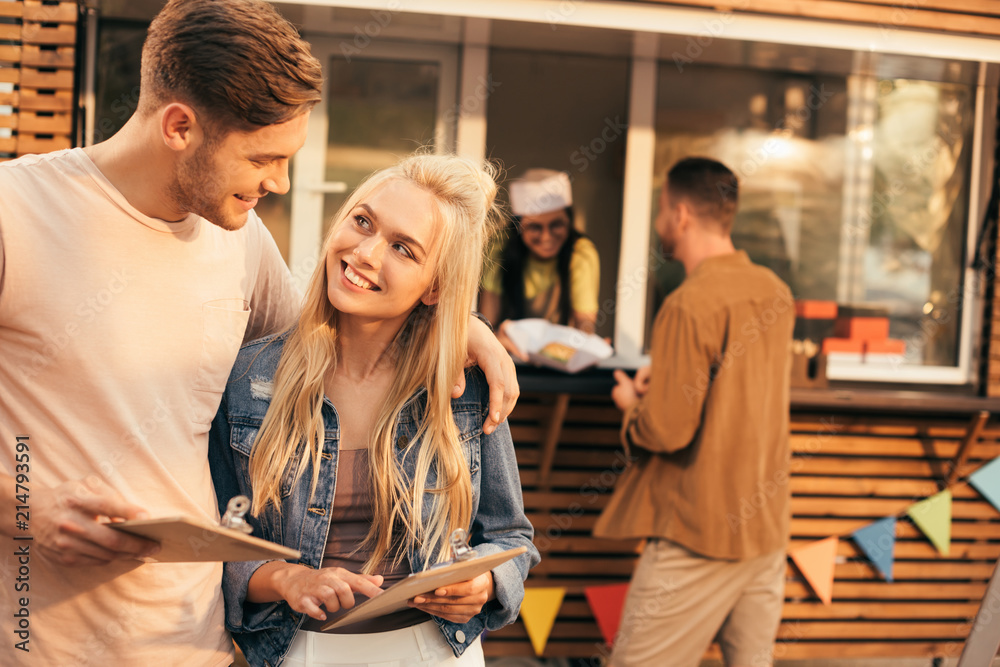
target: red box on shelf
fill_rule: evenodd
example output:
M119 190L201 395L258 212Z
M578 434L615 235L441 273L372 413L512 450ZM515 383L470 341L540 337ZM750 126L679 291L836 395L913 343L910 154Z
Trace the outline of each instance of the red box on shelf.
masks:
M796 317L803 319L834 319L837 317L838 309L837 303L833 301L811 300L795 300L795 307Z
M860 340L855 340L843 338L825 338L822 344L822 351L824 354L837 353L851 353L862 354L864 350L864 341Z
M837 336L841 338L862 341L882 341L889 338L889 319L885 317L848 317L837 319L834 329Z

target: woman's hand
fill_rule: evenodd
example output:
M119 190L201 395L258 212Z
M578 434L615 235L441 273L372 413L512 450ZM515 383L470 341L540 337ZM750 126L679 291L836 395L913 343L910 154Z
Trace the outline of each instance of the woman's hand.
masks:
M433 595L418 595L407 603L411 606L454 623L466 623L479 613L487 602L494 597L494 585L492 572L488 572L473 579L437 589Z
M323 622L327 617L321 606L330 612L352 608L355 603L355 592L371 598L383 592L379 586L384 582L382 575L368 575L356 574L339 567L316 570L303 565L275 561L261 566L250 579L247 599L253 602L263 602L284 599L294 611L306 614Z

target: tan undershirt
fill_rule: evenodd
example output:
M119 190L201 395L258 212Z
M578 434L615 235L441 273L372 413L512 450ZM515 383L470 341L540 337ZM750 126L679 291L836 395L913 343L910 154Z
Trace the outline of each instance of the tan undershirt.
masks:
M151 218L134 209L79 148L6 162L0 171L0 472L15 474L15 437L26 438L32 506L40 489L95 475L153 517L187 516L197 520L219 521L207 456L208 432L241 341L278 331L294 321L298 302L287 270L274 243L254 213L240 231L226 231L193 214L174 224ZM61 567L31 546L29 591L16 592L13 583L15 558L0 557L0 628L7 643L0 660L4 665L171 665L226 666L232 661L232 642L223 625L222 563L144 563L122 560L101 567ZM22 596L30 610L30 654L13 649L13 621ZM33 520L24 535L39 527Z
M371 554L371 549L357 549L366 537L373 518L369 476L369 454L367 449L341 447L338 456L335 498L331 512L329 532L321 567L339 567L359 574ZM395 630L419 624L429 619L430 615L418 609L408 609L367 621L327 631L332 634L365 634ZM391 558L382 562L375 572L384 576L383 588L387 588L408 576L411 570L407 559L394 565ZM303 630L319 632L324 625L342 615L346 610L327 614L327 622L308 618L302 626ZM366 596L356 594L356 605L366 600Z

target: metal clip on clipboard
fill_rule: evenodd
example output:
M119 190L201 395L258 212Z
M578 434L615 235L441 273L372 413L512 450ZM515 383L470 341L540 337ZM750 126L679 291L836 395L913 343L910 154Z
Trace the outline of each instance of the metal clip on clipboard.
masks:
M468 544L469 536L465 529L459 528L452 532L449 541L452 553L452 562L458 562L470 560L478 556L477 551Z
M220 521L220 525L224 528L235 530L248 534L252 534L252 528L244 518L250 506L250 500L247 496L241 495L237 495L230 499L227 505L227 510Z
M478 552L468 544L469 536L465 529L459 528L453 531L449 538L449 544L452 555L451 559L431 566L427 569L435 569L451 565L458 562L468 561L478 557Z

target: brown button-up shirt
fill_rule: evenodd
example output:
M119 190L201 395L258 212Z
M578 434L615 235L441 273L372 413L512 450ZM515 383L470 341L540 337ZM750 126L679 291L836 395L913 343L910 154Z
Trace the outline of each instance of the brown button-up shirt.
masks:
M790 289L768 269L752 264L744 251L705 259L669 297L658 312L652 335L652 373L650 391L623 418L622 441L634 460L616 484L616 490L593 531L599 537L625 538L664 537L708 558L743 560L786 547L789 525L789 400L790 344L794 322L794 305Z

